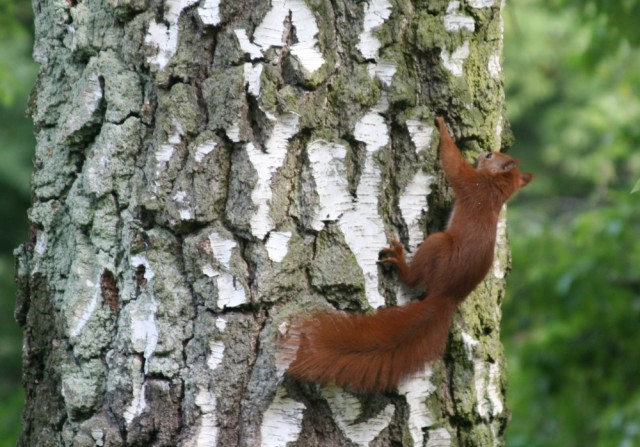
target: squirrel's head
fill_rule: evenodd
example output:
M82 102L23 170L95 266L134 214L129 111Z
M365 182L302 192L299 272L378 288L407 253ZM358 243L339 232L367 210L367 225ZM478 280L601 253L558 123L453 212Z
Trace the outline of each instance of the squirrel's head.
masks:
M519 176L519 187L525 187L533 178L533 173L520 173L518 168L519 162L508 155L498 152L489 152L479 157L477 165L478 170L494 175L503 174L509 172L516 172Z

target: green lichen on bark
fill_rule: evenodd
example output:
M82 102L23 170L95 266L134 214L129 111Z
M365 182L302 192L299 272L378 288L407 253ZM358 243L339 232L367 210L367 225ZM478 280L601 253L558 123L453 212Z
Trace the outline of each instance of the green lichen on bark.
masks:
M361 309L367 307L363 294L364 288L364 283L361 270L358 265L356 259L349 249L342 234L334 225L329 225L320 232L315 243L315 254L313 262L309 268L311 286L329 300L340 308Z
M246 102L244 92L243 66L237 66L235 67L221 68L215 69L209 77L204 82L202 86L202 92L204 100L208 107L208 127L212 130L231 128L243 114L246 113ZM244 135L244 131L240 134Z
M449 38L444 28L441 16L436 16L424 11L421 11L411 17L410 28L412 32L410 36L410 42L414 45L416 49L422 53L428 53L440 48L445 48Z

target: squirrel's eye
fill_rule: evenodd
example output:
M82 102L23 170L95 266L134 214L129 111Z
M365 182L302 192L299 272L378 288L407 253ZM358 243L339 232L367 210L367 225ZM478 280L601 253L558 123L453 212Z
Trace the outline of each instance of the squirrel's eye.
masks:
M493 153L489 153L487 154L486 154L485 158L487 159L491 159L493 157Z

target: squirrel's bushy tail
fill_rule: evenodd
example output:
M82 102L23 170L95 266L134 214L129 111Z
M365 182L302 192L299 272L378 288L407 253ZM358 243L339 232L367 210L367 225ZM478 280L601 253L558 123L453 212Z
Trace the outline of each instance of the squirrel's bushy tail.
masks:
M287 375L300 379L324 383L334 383L342 387L347 386L356 391L385 391L396 387L401 380L424 369L427 363L442 357L446 347L449 329L456 306L455 300L439 297L429 297L421 301L412 302L407 305L383 309L371 314L349 314L337 312L325 312L316 314L293 323L286 336L280 345L280 352L291 361L287 371Z

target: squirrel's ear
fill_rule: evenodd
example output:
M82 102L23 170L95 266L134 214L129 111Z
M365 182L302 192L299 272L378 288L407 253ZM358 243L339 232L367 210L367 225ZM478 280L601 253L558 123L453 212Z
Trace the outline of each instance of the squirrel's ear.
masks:
M520 187L524 187L527 186L532 179L533 178L533 174L531 173L522 173L520 177Z

